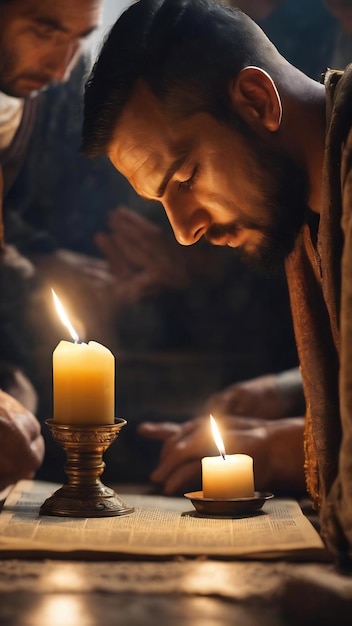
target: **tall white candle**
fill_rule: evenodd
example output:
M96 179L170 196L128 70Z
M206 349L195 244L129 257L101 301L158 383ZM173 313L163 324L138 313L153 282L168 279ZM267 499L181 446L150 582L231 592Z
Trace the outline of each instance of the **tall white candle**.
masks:
M55 305L62 322L68 329L75 343L67 341L61 341L53 352L53 371L54 421L66 424L110 424L114 423L115 407L115 360L113 354L105 347L98 343L93 341L86 343L79 342L79 336L73 328L59 299L52 289Z
M53 375L54 421L69 424L110 424L114 423L115 371L115 362L113 354L107 348L96 342L82 343L77 344L66 341L61 341L53 352Z
M213 434L216 443L219 449L220 455L216 457L205 457L201 459L202 469L202 483L203 497L208 498L228 499L254 497L254 487L253 458L244 454L225 455L225 450L219 430L214 419L210 415Z

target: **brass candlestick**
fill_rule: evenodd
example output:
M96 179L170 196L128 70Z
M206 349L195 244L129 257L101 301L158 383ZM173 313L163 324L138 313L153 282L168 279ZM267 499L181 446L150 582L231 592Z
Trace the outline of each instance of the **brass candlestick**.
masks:
M113 425L70 425L58 423L51 419L46 421L54 439L64 448L67 458L64 468L69 480L42 504L40 511L41 515L76 517L103 517L123 515L132 513L134 509L125 505L113 489L106 486L101 482L100 477L106 467L102 455L118 436L120 429L127 423L124 419L116 418Z

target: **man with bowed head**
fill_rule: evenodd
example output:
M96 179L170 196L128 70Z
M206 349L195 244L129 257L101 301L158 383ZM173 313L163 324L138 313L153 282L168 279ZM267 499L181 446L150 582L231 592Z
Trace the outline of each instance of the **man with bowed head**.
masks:
M326 73L323 85L309 78L287 62L266 37L262 30L240 10L227 8L212 0L141 0L126 11L112 29L86 87L83 148L88 155L107 154L116 168L127 178L139 195L162 202L179 244L191 245L204 237L214 244L238 248L244 259L268 267L285 262L306 404L304 451L307 485L319 514L322 536L330 550L340 559L349 558L352 547L352 479L351 446L352 431L351 358L352 343L351 210L350 184L352 71ZM281 472L296 473L295 455L300 458L301 439L296 432L296 424L278 419L270 433L262 429L263 445L257 450L266 464L269 482ZM251 451L251 432L241 437L238 429L228 452ZM182 454L182 464L194 460L194 453ZM226 427L231 434L231 422L225 425L224 440L228 441ZM285 471L286 457L292 466Z
M36 409L36 396L33 388L15 361L8 330L14 326L13 316L17 316L22 307L21 295L35 274L31 262L21 256L14 247L4 244L1 207L3 198L15 181L27 149L36 113L37 98L33 97L50 84L66 80L77 60L81 50L81 43L99 24L102 0L59 0L0 0L0 222L1 226L0 285L1 304L0 311L2 336L1 343L0 386L7 391L0 390L0 490L20 479L32 476L42 461L44 452L44 446L39 424L33 413ZM20 339L17 335L16 342L20 345Z

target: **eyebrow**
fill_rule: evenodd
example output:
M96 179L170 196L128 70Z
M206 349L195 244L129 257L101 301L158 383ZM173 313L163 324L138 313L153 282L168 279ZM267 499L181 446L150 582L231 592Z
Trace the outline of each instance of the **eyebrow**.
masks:
M52 28L68 35L70 32L61 22L52 18L41 18L37 17L35 21L39 24ZM87 37L96 30L97 26L94 26L82 32L77 34L77 38L83 39Z

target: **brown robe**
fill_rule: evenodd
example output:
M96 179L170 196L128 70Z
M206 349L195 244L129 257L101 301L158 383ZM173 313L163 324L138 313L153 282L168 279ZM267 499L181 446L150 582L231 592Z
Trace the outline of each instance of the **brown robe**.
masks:
M305 431L305 465L307 485L319 514L322 536L328 547L342 562L352 558L352 129L352 64L344 73L328 71L325 76L327 107L327 130L323 176L322 203L319 225L315 221L315 216L310 215L296 242L295 248L285 263L295 331L307 408Z

